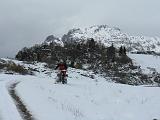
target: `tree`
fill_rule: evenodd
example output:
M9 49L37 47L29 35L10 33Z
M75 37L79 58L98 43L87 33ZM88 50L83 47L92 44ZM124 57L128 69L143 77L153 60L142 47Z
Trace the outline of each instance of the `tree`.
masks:
M123 53L123 49L122 45L119 49L119 55L120 57Z
M119 56L127 55L126 54L126 48L121 46L119 49Z
M124 55L126 55L126 48L124 46L123 51Z
M113 43L111 46L107 48L107 57L109 61L110 62L114 62L115 60L115 46L114 48Z

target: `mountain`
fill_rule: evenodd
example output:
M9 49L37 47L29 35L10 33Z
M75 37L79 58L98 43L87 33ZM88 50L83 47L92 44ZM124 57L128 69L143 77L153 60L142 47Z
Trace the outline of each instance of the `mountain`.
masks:
M113 43L115 47L125 46L129 52L133 52L152 53L160 53L160 38L156 37L138 36L131 36L127 34L122 32L119 28L115 27L110 27L106 25L97 25L82 29L78 28L75 28L70 30L60 38L56 37L53 35L48 36L44 42L42 43L44 44L48 44L52 43L59 46L64 46L64 43L82 43L87 41L88 39L93 38L96 42L104 44L105 46L109 46Z
M130 36L129 40L130 42L130 44L133 49L130 50L134 51L132 50L139 51L150 51L153 52L151 51L158 53L160 53L160 38L156 37L152 37L140 36Z
M64 46L63 41L62 43L61 38L56 37L53 35L49 35L43 43L44 44L50 45L48 44L52 43L59 46Z
M125 33L121 32L122 31L118 28L114 27L113 28L106 25L97 25L93 26L86 28L83 29L77 28L69 30L68 33L63 35L62 40L63 42L67 42L71 43L76 42L74 43L80 42L84 42L88 39L93 38L94 40L103 44L106 46L110 46L113 43L115 47L120 47L121 45L126 47L128 51L133 52L142 52L153 51L159 53L160 53L160 38L156 37L137 36L131 36Z
M86 39L92 38L96 40L98 42L104 43L105 45L109 45L111 43L116 42L120 39L121 40L123 39L124 40L128 38L128 36L126 34L122 33L121 32L119 28L110 28L109 26L105 25L101 25L97 26L92 26L88 28L80 29L81 28L75 29L68 30L70 31L62 37L62 41L68 42L69 41L74 41L79 42L83 40L88 40Z

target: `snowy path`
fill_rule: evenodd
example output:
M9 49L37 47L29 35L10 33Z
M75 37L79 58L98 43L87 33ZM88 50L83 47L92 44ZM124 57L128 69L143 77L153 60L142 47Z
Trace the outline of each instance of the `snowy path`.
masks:
M20 115L16 107L16 105L15 105L13 100L9 94L7 89L6 84L8 81L4 80L0 80L0 120L22 120Z
M30 110L37 120L97 120L152 120L155 118L159 120L160 118L160 98L159 94L160 90L159 88L154 88L139 86L133 86L110 83L106 82L106 80L98 75L93 79L81 75L82 73L85 74L85 71L71 69L67 72L69 73L68 83L67 85L57 84L53 84L53 78L55 74L54 73L52 79L48 77L41 77L29 79L23 81L17 85L16 90L17 93L21 98L24 102L29 110Z

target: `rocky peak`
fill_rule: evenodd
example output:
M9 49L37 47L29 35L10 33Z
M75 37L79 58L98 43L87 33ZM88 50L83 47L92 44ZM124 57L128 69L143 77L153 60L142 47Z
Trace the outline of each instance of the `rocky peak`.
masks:
M60 38L54 36L54 35L50 35L45 39L44 44L48 44L53 43L53 44L63 46L63 43Z

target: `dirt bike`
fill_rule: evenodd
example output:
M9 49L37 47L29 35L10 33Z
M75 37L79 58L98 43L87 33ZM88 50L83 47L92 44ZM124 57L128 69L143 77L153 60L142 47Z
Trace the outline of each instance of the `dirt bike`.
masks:
M57 83L63 82L61 83L63 84L67 84L67 76L69 75L66 74L66 70L61 70L63 71L59 71L61 72L57 74L58 78Z

